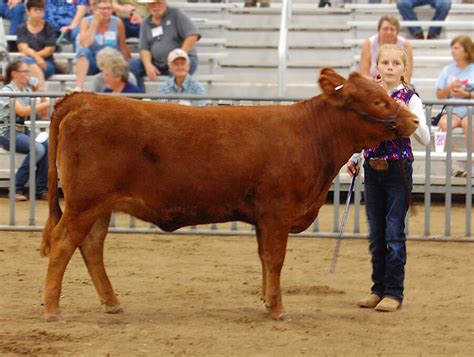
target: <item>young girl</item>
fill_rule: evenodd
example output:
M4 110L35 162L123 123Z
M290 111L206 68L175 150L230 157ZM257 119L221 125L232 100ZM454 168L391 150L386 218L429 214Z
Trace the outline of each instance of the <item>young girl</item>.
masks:
M365 182L365 204L369 227L369 248L372 258L372 278L373 284L369 296L357 302L358 307L373 308L378 311L392 312L400 308L403 300L404 282L404 271L406 260L406 240L404 220L408 210L409 202L409 194L412 188L412 169L413 155L409 138L399 138L383 142L374 147L366 148L363 153L364 158ZM430 140L430 133L427 126L421 100L404 82L404 76L407 70L407 56L404 49L395 45L385 45L380 48L376 60L377 69L381 77L381 84L386 90L388 94L402 105L406 105L419 118L420 124L413 136L424 145L428 145ZM357 163L359 154L355 154L347 163L349 175L357 175L359 170Z

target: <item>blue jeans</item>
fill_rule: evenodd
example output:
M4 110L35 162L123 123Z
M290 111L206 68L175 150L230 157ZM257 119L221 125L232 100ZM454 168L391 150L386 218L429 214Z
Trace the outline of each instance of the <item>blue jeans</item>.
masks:
M95 53L88 48L84 47L80 48L76 55L76 60L81 57L86 57L89 63L89 67L88 70L87 75L94 75L100 72L100 70L97 64L96 57L96 53Z
M407 192L412 190L412 163L403 160L402 170L398 161L389 161L388 171L377 171L371 168L367 161L364 164L365 174L365 200L366 210L369 226L369 248L371 255L373 285L371 289L373 293L382 297L390 296L402 302L403 298L404 284L404 273L406 261L406 248L405 219L410 201ZM404 180L401 172L403 171Z
M46 69L42 69L43 73L44 73L45 79L47 79L53 75L55 71L55 65L53 60L45 60L46 65ZM21 57L21 60L26 63L30 65L32 64L36 64L36 60L34 58L30 57Z
M17 171L15 180L16 184L16 193L22 194L29 178L30 148L30 133L28 129L23 133L16 132L16 152L19 153L27 154L23 162ZM41 143L35 143L36 176L36 194L38 195L47 191L48 165L48 141ZM0 137L0 144L4 150L10 150L10 134L8 129Z
M129 67L130 71L134 74L137 81L137 86L145 93L144 81L144 77L146 73L144 66L140 58L133 58L129 60ZM190 67L189 74L192 75L196 71L198 63L198 59L196 55L188 54L190 62ZM171 75L168 70L168 66L162 68L158 68L161 74L170 76Z
M0 4L0 16L10 20L10 35L16 35L18 26L24 22L25 16L25 7L23 3L21 3L10 9L5 1Z
M451 0L397 0L397 7L402 18L406 21L417 21L418 19L413 9L415 7L426 5L429 5L436 10L432 19L434 21L444 21L448 14L451 7ZM409 27L408 29L411 35L414 36L423 32L422 27ZM429 33L438 36L440 35L442 28L440 27L429 27Z

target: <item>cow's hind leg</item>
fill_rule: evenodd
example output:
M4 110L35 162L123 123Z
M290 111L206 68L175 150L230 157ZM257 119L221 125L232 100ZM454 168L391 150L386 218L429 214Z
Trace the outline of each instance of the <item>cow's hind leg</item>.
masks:
M280 283L280 274L284 261L288 236L288 230L284 229L280 225L269 223L260 223L257 232L257 237L259 248L259 254L262 264L262 292L264 295L265 304L272 318L280 320L285 320L289 317L284 308L282 302Z
M103 255L104 241L106 237L110 220L110 212L97 220L90 231L86 238L82 243L79 248L90 275L98 294L102 304L105 306L105 312L110 313L118 313L123 311L117 298L114 292L111 284L106 272L103 259Z
M48 321L56 321L61 319L59 308L59 304L62 282L66 268L74 252L84 239L91 228L95 220L84 218L78 220L77 215L70 214L66 211L52 232L51 239L51 247L49 255L49 261L46 279L44 301L45 314Z

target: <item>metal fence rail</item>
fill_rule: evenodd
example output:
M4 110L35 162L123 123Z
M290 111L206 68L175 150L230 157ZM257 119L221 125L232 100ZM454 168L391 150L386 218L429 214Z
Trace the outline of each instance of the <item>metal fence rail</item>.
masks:
M415 162L424 163L424 176L418 177L422 182L418 184L417 192L423 196L423 218L420 213L414 218L407 218L407 233L409 239L463 241L474 242L472 231L472 180L472 138L473 117L472 112L474 101L430 101L425 103L427 122L430 127L432 113L437 113L442 106L446 104L448 109L447 151L442 154L434 153L429 146L422 152L416 152L423 157L415 156ZM0 230L35 231L43 230L42 223L37 219L38 214L35 199L35 185L30 185L29 213L27 223L19 224L16 216L17 204L14 197L15 188L15 152L2 151L0 155L9 157L9 175L7 179L10 196L7 209L1 208L0 215ZM297 235L305 237L338 237L339 218L342 207L341 198L347 191L350 179L342 170L334 181L332 187L332 228L322 227L318 217L309 229ZM132 97L147 100L173 101L182 100L208 100L211 105L259 105L274 104L287 105L304 98L290 98L286 99L270 97L264 98L246 97L173 96L139 95L128 95ZM229 235L255 235L255 227L239 222L233 222L226 224L214 224L180 229L173 234ZM453 105L465 105L469 106L466 151L455 152L451 151L453 130L451 123ZM347 227L343 237L360 238L367 237L367 229L361 226L365 219L365 213L361 212L363 208L363 191L362 178L357 178L355 186L353 204L350 217L353 225ZM110 232L145 233L163 233L156 226L141 222L132 217L118 219L114 214L110 226ZM33 109L29 123L31 133L41 130L47 130L48 122L37 120L35 109L36 97L48 96L51 100L51 113L55 101L64 93L35 93L35 98L30 98ZM444 230L431 230L433 202L434 195L444 197ZM465 217L462 232L453 233L452 211L453 207L453 196L464 201L461 208ZM453 178L451 165L454 159L466 161L467 178ZM435 179L432 170L435 156L445 164L444 180ZM14 108L15 98L25 96L25 94L0 92L0 97L10 97L10 108ZM14 127L15 114L10 111L12 148L15 142ZM30 180L34 180L35 161L33 157L30 161ZM30 144L31 151L34 156L34 135L31 135ZM418 233L410 233L413 227L418 228Z

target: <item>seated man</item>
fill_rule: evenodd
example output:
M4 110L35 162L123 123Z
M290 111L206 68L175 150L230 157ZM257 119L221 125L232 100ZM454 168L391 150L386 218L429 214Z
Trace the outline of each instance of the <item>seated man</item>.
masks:
M186 94L205 95L205 89L203 85L189 75L190 64L189 57L185 51L179 48L175 49L176 50L171 51L168 57L168 62L169 70L172 75L167 81L160 86L159 93L162 94ZM180 100L179 103L185 105L190 105L192 104L200 106L204 106L209 103L206 101L198 101Z
M418 19L413 9L418 6L429 5L436 10L431 21L444 21L448 14L451 7L451 0L397 0L397 7L404 21L417 21ZM414 39L424 39L424 34L421 27L409 27L408 30ZM438 39L441 32L441 27L430 27L428 32L427 39Z
M151 14L142 22L140 32L140 42L139 46L140 54L140 59L132 59L130 62L130 69L134 74L137 79L138 86L144 90L143 76L146 74L150 80L155 80L159 74L165 75L169 75L167 60L168 54L174 49L179 47L188 53L190 65L189 73L192 74L197 70L197 57L195 49L193 47L201 37L196 27L189 17L179 9L167 6L166 0L137 0L141 3L148 3L148 9Z

